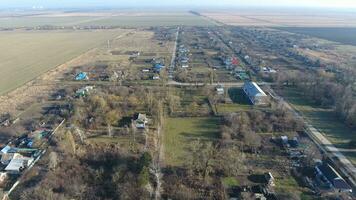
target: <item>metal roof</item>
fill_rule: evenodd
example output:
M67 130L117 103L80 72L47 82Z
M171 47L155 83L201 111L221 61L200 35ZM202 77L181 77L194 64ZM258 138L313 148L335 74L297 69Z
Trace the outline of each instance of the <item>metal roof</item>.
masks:
M248 93L249 96L267 96L261 88L254 82L245 82L244 86L244 90Z

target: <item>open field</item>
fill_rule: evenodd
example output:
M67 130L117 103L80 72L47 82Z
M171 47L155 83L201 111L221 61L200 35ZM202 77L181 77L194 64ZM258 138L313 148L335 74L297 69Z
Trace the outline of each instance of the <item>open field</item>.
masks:
M166 125L164 129L164 138L163 140L164 144L165 156L165 160L166 164L176 166L183 165L186 157L189 151L190 146L190 142L200 139L202 141L214 139L218 137L219 127L219 118L197 117L195 118L168 118L166 121Z
M212 11L202 12L201 14L215 20L229 25L242 26L258 26L299 27L356 27L356 15L351 13L342 14L338 13L327 12L297 11L290 12L276 11L271 10L269 11L264 10L263 12L258 10L254 11L248 10L237 10L235 11Z
M47 25L58 26L99 26L138 27L161 26L176 26L180 25L193 26L210 26L216 24L213 22L205 19L205 18L188 13L184 12L175 12L171 13L107 13L95 15L86 15L85 13L81 15L61 15L53 14L43 15L32 17L0 17L0 27L6 28L29 27L43 26Z
M356 130L349 128L339 120L331 109L323 108L314 105L301 97L304 97L301 93L294 89L288 88L282 92L284 98L285 98L292 104L294 108L302 114L311 124L321 132L337 147L343 149L343 153L356 165L356 153L352 151L355 149L349 149L348 144L349 140L356 140Z
M301 27L280 27L279 30L282 30L290 32L295 33L303 34L315 37L326 39L332 41L341 43L345 44L356 45L356 28L321 28Z
M107 40L124 33L126 31L118 30L113 30L111 31L78 31L34 32L4 32L0 33L0 42L5 50L0 52L0 94L3 94L22 85L43 73L75 57L93 48L106 43Z

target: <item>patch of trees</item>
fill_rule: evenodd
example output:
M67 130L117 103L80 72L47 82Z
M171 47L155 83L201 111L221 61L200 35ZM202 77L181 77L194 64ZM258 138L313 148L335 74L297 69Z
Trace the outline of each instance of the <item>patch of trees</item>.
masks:
M149 199L149 193L145 187L150 179L148 169L152 159L149 153L145 153L140 156L122 152L114 146L88 146L82 153L74 155L65 153L61 153L60 163L53 165L53 155L51 156L49 164L51 167L42 180L21 192L19 199L23 200L36 199L41 200L56 199L60 200L71 199L86 199L90 200L105 199ZM33 177L28 177L30 182L36 178L36 172Z
M257 110L243 111L235 113L231 113L224 116L224 125L221 131L221 138L225 140L237 139L240 141L242 146L249 147L251 151L256 151L261 145L261 137L256 133L277 132L291 132L300 130L303 126L301 121L295 119L293 115L283 107L278 107L270 111L265 111Z
M226 199L228 198L224 187L220 181L221 177L228 176L236 176L244 165L242 164L245 160L245 156L235 145L225 145L219 142L210 142L198 140L191 143L191 151L187 157L184 167L168 167L166 170L164 180L166 182L165 189L164 197L172 199Z
M126 87L117 87L109 91L103 91L99 93L93 94L85 98L79 99L75 101L74 106L74 114L72 117L72 123L80 127L83 127L87 129L93 129L101 127L118 126L120 125L120 122L123 117L130 117L133 115L132 110L136 110L143 107L146 109L146 113L150 113L154 111L151 110L154 99L155 94L146 90L147 89L139 87L134 89Z
M232 138L238 138L244 135L249 132L263 133L264 132L290 132L300 130L302 127L302 123L294 117L292 113L283 108L278 108L272 111L252 110L239 112L235 113L231 113L224 116L225 129L230 131Z

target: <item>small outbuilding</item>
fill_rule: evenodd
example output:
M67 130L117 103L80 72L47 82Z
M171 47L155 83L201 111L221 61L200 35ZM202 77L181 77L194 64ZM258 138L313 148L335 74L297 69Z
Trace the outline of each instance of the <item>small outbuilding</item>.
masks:
M134 118L135 127L138 129L145 129L146 127L147 122L148 124L148 118L147 120L146 114L144 114L138 113Z
M223 95L224 93L224 88L223 87L219 85L219 86L216 87L216 91L218 95Z

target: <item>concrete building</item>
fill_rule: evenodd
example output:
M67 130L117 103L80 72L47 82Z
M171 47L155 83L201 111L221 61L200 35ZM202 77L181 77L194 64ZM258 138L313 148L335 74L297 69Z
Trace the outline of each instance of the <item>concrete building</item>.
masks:
M267 104L267 96L259 86L254 82L245 82L243 89L245 93L251 102L252 104L256 105L260 105Z

